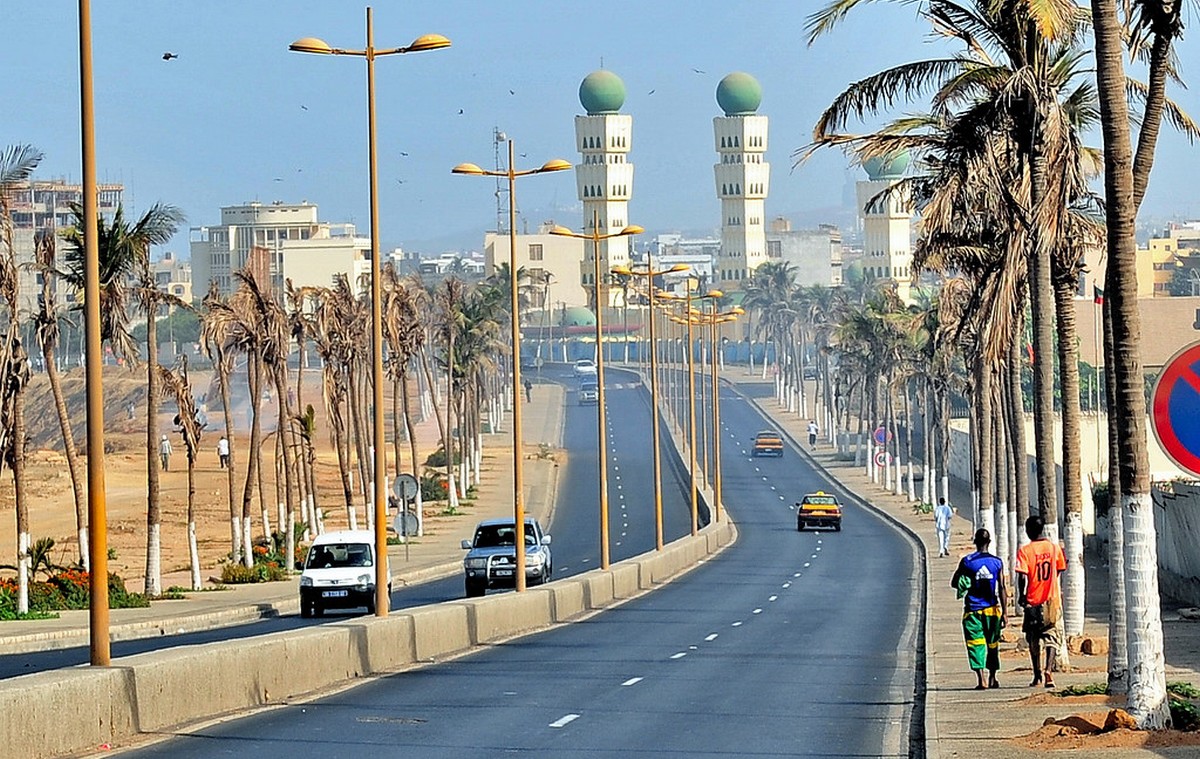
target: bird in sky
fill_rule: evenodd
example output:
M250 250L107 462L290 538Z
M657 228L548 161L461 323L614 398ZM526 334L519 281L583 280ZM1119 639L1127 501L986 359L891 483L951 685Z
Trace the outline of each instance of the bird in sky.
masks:
M180 56L171 52L164 52L161 59L168 61L172 59L176 59Z
M694 73L700 74L704 74L707 72L694 67L691 69Z
M284 181L280 178L274 178L273 181L276 182L281 182Z
M301 109L306 111L308 110L307 106L302 104L300 107Z
M654 94L656 90L655 89L651 89L648 93L648 95L652 95Z
M460 115L464 114L464 109L460 109L462 108L458 109L458 114Z
M408 157L409 155L409 153L408 152L400 151L400 155L404 157Z
M509 94L511 95L515 95L515 91L511 89L509 89Z

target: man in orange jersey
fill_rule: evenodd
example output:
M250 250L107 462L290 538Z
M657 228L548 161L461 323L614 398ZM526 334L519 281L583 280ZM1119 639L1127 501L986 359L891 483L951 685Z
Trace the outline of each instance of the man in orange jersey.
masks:
M1058 649L1062 645L1060 621L1062 608L1058 577L1066 568L1066 559L1061 547L1044 536L1044 522L1041 516L1033 515L1026 520L1025 529L1031 542L1018 550L1015 568L1018 579L1019 603L1024 609L1023 628L1028 644L1034 677L1029 687L1034 687L1044 682L1046 688L1054 688L1052 672L1055 668ZM1045 647L1045 662L1044 675L1041 665L1041 650Z

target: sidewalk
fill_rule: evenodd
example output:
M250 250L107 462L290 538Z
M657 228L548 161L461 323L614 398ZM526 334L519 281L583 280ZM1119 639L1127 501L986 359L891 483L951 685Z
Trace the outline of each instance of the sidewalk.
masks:
M967 665L961 627L962 605L948 584L958 558L972 550L970 520L956 517L951 558L938 559L933 515L916 514L905 496L897 496L871 481L863 468L839 458L825 439L814 451L807 447L807 418L790 414L772 398L750 399L819 468L919 539L927 578L927 604L925 710L925 744L927 757L970 757L974 759L1020 759L1044 756L1045 751L1072 748L1072 738L1057 735L1062 728L1042 726L1047 719L1060 720L1074 714L1100 719L1110 709L1124 704L1107 702L1103 696L1062 698L1050 692L1026 687L1032 676L1027 653L1017 650L1020 619L1012 616L1001 649L1000 690L974 691L975 678ZM1184 681L1200 686L1200 623L1182 620L1175 605L1167 603L1162 610L1168 681ZM1087 586L1085 636L1107 642L1108 574L1098 556L1085 555ZM1106 682L1107 655L1089 656L1071 651L1071 670L1054 675L1059 691L1072 686ZM1166 748L1100 747L1101 735L1075 744L1090 757L1200 756L1200 744ZM741 376L735 371L726 375L735 386L768 385L755 378ZM966 483L952 484L952 492L961 492L958 503L971 503ZM1036 733L1045 740L1036 749L1016 739ZM1144 733L1124 733L1125 744L1148 736Z
M511 412L507 412L498 435L484 434L483 464L476 499L464 502L458 515L427 515L424 536L388 548L394 589L460 573L463 553L459 541L470 538L477 520L513 515L512 484ZM153 602L149 608L111 610L110 639L116 641L200 631L250 622L261 618L299 613L298 575L288 581L228 586L227 590L190 593L184 599ZM561 446L564 409L563 387L555 384L534 385L531 402L523 406L523 437L525 444L524 489L527 513L546 523L553 509L561 462L536 457L539 442L556 449ZM88 645L88 610L59 612L59 619L3 622L0 626L0 653L8 654Z

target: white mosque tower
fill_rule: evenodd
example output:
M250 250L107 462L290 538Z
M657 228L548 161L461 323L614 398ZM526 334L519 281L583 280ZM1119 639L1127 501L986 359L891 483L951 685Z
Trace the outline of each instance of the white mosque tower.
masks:
M738 290L757 267L767 260L764 219L764 206L769 187L769 164L764 161L768 140L768 118L755 113L761 102L763 88L752 75L736 71L723 78L716 89L716 99L725 116L714 118L714 138L720 161L715 166L715 187L721 201L722 219L721 247L713 285L721 289Z
M893 194L872 203L879 194L899 181L912 160L907 150L890 157L876 157L864 161L863 167L868 176L867 180L857 182L858 209L863 225L863 271L868 279L895 281L896 295L905 303L911 302L912 255L911 248L911 206L906 198Z
M579 90L580 101L587 114L575 116L575 130L582 161L575 170L579 198L583 205L584 228L590 234L595 219L601 235L616 232L629 225L628 204L633 188L633 166L627 159L631 144L632 130L632 116L618 113L625 100L626 92L623 82L616 74L602 69L589 74L582 81ZM606 273L614 266L627 266L630 262L631 237L621 236L600 242L600 272ZM581 264L581 283L589 294L593 292L594 245L585 241L583 260ZM613 306L612 298L620 293L615 289L603 298L609 306ZM601 292L608 292L602 277Z

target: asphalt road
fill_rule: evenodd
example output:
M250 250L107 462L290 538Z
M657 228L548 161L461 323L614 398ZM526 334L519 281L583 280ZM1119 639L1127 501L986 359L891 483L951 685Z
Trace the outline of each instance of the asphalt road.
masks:
M654 526L652 505L652 468L621 464L648 462L651 446L647 433L649 414L648 395L637 387L632 373L614 370L607 372L610 442L611 559L616 562L654 548ZM569 368L558 366L545 369L540 379L560 383L567 387L563 445L572 451L572 461L561 482L560 505L547 529L553 535L554 576L562 578L599 566L598 451L597 406L578 406L576 384ZM271 617L240 625L190 633L114 642L111 648L113 659L140 653L299 629L361 615L361 611L330 610L321 619L302 619L297 615ZM89 662L89 648L77 647L0 656L0 679L84 664ZM391 596L391 609L411 608L464 597L462 575L395 590ZM686 490L677 482L664 494L667 541L688 533Z
M725 501L737 519L740 538L731 548L668 586L587 620L479 651L460 659L375 680L322 699L269 709L248 717L223 722L132 752L127 756L176 758L284 754L295 758L336 756L419 757L490 757L500 753L534 753L555 757L640 756L867 757L906 756L914 688L919 576L909 539L863 507L848 502L842 532L796 532L794 502L803 492L830 487L792 449L780 460L751 459L747 441L767 423L739 397L723 399ZM629 459L622 436L613 447L622 472L650 464Z

